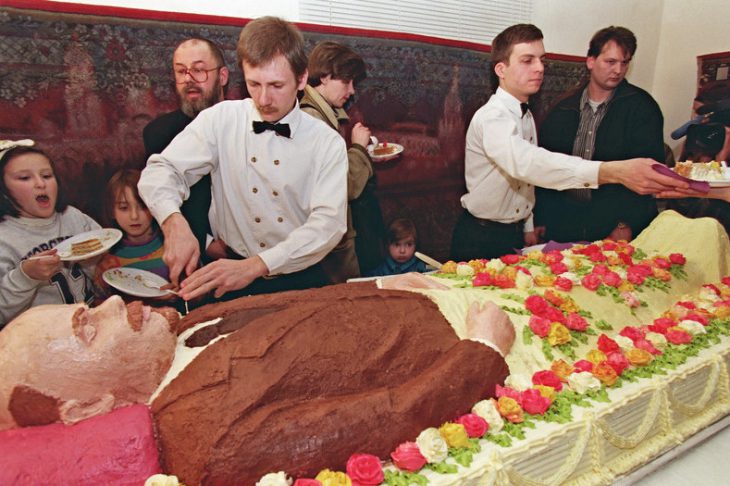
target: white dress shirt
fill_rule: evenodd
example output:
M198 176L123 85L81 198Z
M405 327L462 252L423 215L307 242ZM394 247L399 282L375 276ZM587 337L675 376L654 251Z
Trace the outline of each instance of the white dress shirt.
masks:
M322 259L340 240L346 228L347 186L348 163L344 139L324 123L301 111L298 105L279 122L290 124L291 138L280 136L270 130L257 134L253 133L252 122L262 120L251 99L221 102L202 112L174 139L162 153L151 156L142 174L138 187L141 196L158 222L162 222L174 212L178 212L182 201L189 196L189 188L207 173L211 174L212 207L209 216L214 236L223 239L230 248L244 257L260 256L272 274L291 273L307 268Z
M525 222L525 232L534 230L532 212L535 202L534 185L560 190L572 188L597 188L599 162L588 163L581 158L548 151L537 146L536 128L530 111L523 118L519 100L499 87L496 92L474 115L466 134L465 173L467 192L461 199L461 205L475 217L505 223Z

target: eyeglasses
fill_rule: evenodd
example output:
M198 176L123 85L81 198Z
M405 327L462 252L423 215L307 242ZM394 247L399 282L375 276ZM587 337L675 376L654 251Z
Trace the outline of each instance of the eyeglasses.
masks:
M194 81L198 83L202 83L207 81L209 76L208 72L219 70L223 66L219 66L210 69L196 68L178 67L174 69L174 73L177 84L182 84L186 82L186 75L190 75L190 78Z

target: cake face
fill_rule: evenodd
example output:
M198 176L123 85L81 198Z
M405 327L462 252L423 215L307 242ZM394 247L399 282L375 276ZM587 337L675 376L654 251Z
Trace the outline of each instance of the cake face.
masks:
M92 310L83 304L37 306L25 312L9 323L0 334L0 430L19 426L42 425L57 422L69 424L129 404L146 402L169 368L175 348L174 317L154 311L138 302L126 305L120 297L114 296Z

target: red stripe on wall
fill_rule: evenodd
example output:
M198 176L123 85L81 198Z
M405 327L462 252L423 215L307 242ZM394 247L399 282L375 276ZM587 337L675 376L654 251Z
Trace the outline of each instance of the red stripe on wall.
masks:
M126 18L131 19L169 21L199 24L243 26L252 19L200 14L173 12L122 7L104 6L37 0L2 0L2 7L18 8L52 12ZM491 46L472 42L447 39L418 34L322 25L297 22L296 25L300 27L303 31L401 40L427 43L437 45L469 49L486 52L491 52ZM548 53L547 58L552 60L575 61L582 61L586 57L571 55Z

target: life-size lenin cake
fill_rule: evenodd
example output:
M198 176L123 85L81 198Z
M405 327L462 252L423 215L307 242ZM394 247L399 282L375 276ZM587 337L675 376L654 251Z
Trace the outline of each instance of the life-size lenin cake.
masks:
M175 472L186 484L252 484L265 473L295 466L297 476L315 475L323 467L343 467L352 452L366 450L385 459L398 443L415 438L425 427L436 426L469 410L474 403L494 394L495 384L502 383L509 372L500 352L478 341L460 340L434 304L425 296L409 292L377 289L372 283L334 286L322 289L251 297L197 309L178 324L181 329L207 321L188 338L173 366L173 375L151 402L163 470ZM2 389L3 427L65 421L67 415L50 413L43 419L16 421L28 404L12 405L19 389L32 389L63 411L71 403L100 403L87 393L95 390L105 404L103 411L135 401L145 401L172 359L170 328L176 322L137 304L139 320L116 298L98 309L110 309L100 322L101 311L80 306L50 306L29 311L0 334L4 385ZM75 354L88 352L89 336L104 340L105 346L91 354L108 358L84 369L86 386L73 393L78 377L68 371L57 373L41 363L78 368ZM25 367L17 355L40 343L46 350L35 355ZM497 324L511 328L507 318L503 314L494 320ZM398 429L381 426L387 423L399 423ZM190 361L177 375L180 361ZM43 316L54 316L52 327ZM119 335L115 341L106 335Z

